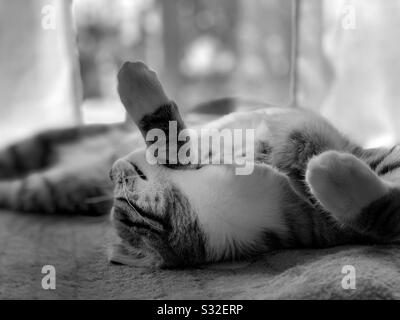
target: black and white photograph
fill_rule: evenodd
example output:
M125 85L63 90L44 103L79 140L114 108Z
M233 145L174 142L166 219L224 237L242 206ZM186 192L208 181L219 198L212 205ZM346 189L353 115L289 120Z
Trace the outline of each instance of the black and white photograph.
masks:
M251 310L250 300L400 300L400 0L0 0L0 300L149 300L148 310L154 319L165 315L172 319L220 315L235 319Z

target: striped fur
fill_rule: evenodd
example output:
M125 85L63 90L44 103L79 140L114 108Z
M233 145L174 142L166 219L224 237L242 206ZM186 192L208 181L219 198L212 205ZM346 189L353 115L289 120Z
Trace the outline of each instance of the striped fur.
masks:
M118 174L131 176L135 171L133 164L148 177L144 181L136 175L130 189L138 194L136 198L128 198L131 202L141 206L140 199L156 192L162 198L163 192L171 187L182 191L168 200L186 203L185 214L176 215L176 219L188 220L199 226L190 233L189 238L204 239L204 246L193 245L193 241L188 240L178 245L170 245L169 249L176 253L172 260L161 259L166 265L175 266L225 260L237 259L280 248L319 248L347 244L392 243L398 241L400 209L398 199L400 188L398 160L400 156L398 148L365 150L345 137L322 118L308 111L300 110L267 109L253 112L231 114L207 126L219 128L255 128L257 137L256 160L257 164L252 175L244 177L235 175L231 166L206 166L199 169L173 170L159 166L151 168L143 159L143 153L135 152L125 157L123 166L113 166ZM187 250L187 243L192 249L190 256L184 255L178 260L176 255ZM187 230L183 228L177 231L172 227L169 231L188 237ZM152 212L161 215L172 215L168 208ZM131 259L130 264L143 266L142 259ZM170 243L166 236L163 243Z
M0 151L0 206L17 211L74 215L78 214L93 215L103 215L109 212L112 204L112 185L107 174L108 170L116 159L124 154L135 142L139 147L144 144L138 136L126 138L129 128L124 124L116 125L97 125L46 131Z
M236 176L233 165L211 165L173 169L166 166L150 165L145 159L143 142L137 133L133 133L122 126L100 128L86 133L86 129L73 129L43 134L10 147L0 153L0 205L14 210L74 214L80 213L93 215L106 214L113 204L112 219L122 243L115 246L111 257L112 261L139 266L186 266L216 261L237 259L280 248L320 248L345 244L398 243L400 227L400 147L365 150L345 137L321 117L309 111L298 109L267 108L258 111L234 113L208 124L208 128L254 129L256 133L255 171L249 176ZM173 119L182 121L174 105L166 105L158 115L151 115L140 124L144 135L149 128L163 127L163 114L168 116L165 121ZM112 165L110 174L114 186L108 181L107 172Z

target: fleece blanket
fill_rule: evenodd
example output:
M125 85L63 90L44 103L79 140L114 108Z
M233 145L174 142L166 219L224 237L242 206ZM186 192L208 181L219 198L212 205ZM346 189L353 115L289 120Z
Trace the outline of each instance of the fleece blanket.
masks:
M0 211L0 299L396 299L400 298L400 246L349 246L318 250L289 250L272 252L246 262L219 264L183 270L149 270L109 264L107 260L107 246L115 237L108 218L75 218L40 216ZM41 273L43 265L53 265L56 271L56 290L46 290L42 288L42 278L46 275ZM353 276L355 270L355 277L352 281L345 277ZM344 266L353 266L350 271Z

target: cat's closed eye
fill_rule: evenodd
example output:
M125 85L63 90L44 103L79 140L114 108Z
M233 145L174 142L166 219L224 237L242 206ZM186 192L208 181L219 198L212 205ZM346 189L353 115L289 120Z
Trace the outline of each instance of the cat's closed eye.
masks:
M144 180L147 180L147 177L143 172L137 165L130 161L127 161L131 164L138 176Z

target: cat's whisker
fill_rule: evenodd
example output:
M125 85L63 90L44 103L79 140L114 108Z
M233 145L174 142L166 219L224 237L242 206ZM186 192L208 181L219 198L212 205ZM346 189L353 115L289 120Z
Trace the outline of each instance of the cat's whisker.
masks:
M106 202L114 199L115 198L111 195L103 195L105 196L101 196L93 197L85 199L85 203L95 203Z
M127 187L125 181L123 184L123 188L122 188L124 193L124 197L127 202L131 208L137 212L136 208L131 204L130 200L129 200ZM217 214L218 217L223 221L228 224L232 226L236 226L238 225L226 218L222 216L224 215ZM135 192L135 194L145 194L145 192Z
M126 188L126 184L124 182L123 187L123 189L122 187L124 193L125 199L131 208L137 212L136 208L132 205L128 197Z
M141 215L135 207L133 206L128 197L126 188L124 183L123 190L125 198L125 199L130 207L132 208L137 215L141 216ZM153 228L159 230L157 231L162 231L162 228L159 226L150 221L147 221L147 223L151 225Z

